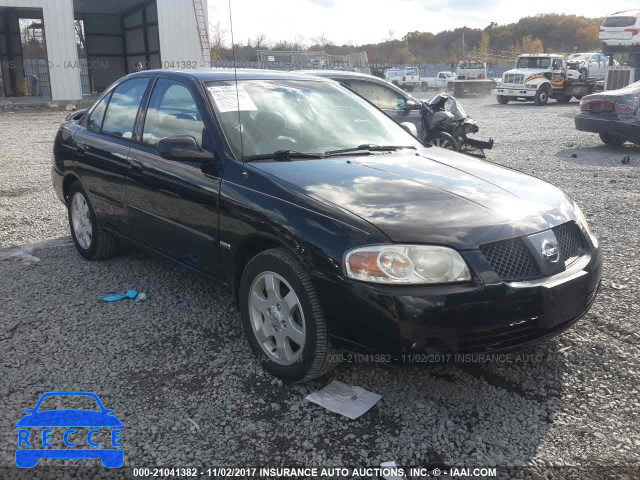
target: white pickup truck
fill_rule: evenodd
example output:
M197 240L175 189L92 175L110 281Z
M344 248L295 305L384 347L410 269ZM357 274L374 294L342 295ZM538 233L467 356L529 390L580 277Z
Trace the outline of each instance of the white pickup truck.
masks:
M390 69L385 71L385 80L407 91L412 91L420 85L420 81L419 70L416 68L406 68L402 69Z
M420 79L421 91L428 91L429 89L433 89L446 90L449 86L456 78L456 73L447 71L440 71L436 76L432 77L421 77Z

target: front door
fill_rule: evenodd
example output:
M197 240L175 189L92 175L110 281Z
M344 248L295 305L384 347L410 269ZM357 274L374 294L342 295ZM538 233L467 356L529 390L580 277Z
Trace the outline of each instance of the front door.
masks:
M157 144L162 138L179 135L191 135L203 149L215 153L210 134L205 125L203 114L207 110L192 86L168 79L159 78L153 88L143 125L141 142L132 147L129 154L130 182L127 191L128 206L133 238L165 255L213 276L221 276L218 239L218 206L221 174L215 162L206 164L168 160L158 154Z
M76 152L74 159L76 169L90 198L96 214L102 224L125 235L129 235L129 220L125 205L126 201L126 179L128 172L127 160L130 147L133 143L133 133L139 108L151 78L137 78L122 83L113 92L106 95L95 107L74 137Z

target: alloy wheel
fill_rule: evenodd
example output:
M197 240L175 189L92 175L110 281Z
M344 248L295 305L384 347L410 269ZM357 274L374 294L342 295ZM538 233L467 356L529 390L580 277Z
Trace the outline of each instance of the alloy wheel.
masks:
M88 250L91 246L93 235L93 229L90 211L88 203L86 199L82 193L77 192L72 196L71 207L71 216L74 234L79 244L83 249Z
M264 272L255 278L249 291L249 311L250 323L257 342L268 357L280 365L291 365L300 359L306 340L306 326L301 303L296 293L288 282L281 276L273 272Z
M429 141L432 146L442 147L441 148L453 150L453 146L447 138L437 137Z

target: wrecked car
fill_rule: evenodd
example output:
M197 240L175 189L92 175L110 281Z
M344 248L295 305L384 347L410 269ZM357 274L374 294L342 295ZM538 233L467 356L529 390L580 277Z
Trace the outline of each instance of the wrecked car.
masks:
M575 128L580 131L598 133L604 144L618 146L628 141L633 143L640 144L640 81L617 90L611 90L582 97L580 104L580 111L575 117Z

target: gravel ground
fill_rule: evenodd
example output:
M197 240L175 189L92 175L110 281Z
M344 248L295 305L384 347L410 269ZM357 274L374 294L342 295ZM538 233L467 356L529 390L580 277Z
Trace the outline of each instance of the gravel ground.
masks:
M568 333L526 351L520 361L408 366L352 363L342 365L327 378L306 386L286 386L264 373L251 356L229 294L195 275L141 252L98 263L85 262L68 244L36 250L38 265L12 260L0 262L0 352L0 467L12 466L15 446L15 424L25 408L32 408L42 391L83 390L96 392L122 421L126 466L302 465L333 466L379 465L381 461L394 460L400 465L423 465L442 462L460 466L531 466L540 478L605 478L595 467L626 467L626 478L636 478L640 469L640 213L640 149L632 146L617 148L604 146L595 135L576 132L572 126L577 104L536 107L531 104L498 105L493 98L463 99L463 105L480 123L479 138L493 137L497 143L488 160L533 174L564 188L584 209L605 251L605 270L602 290L590 313ZM0 113L0 248L68 237L67 214L50 189L50 153L54 134L65 113L55 112ZM356 421L340 417L304 400L304 396L334 379L360 386L384 396L375 407ZM133 288L148 293L148 302L99 303L99 297ZM502 476L527 477L522 470L502 470ZM582 466L581 471L549 467ZM629 165L620 163L624 155L632 156Z

